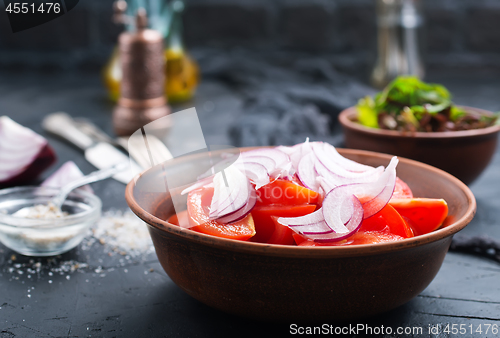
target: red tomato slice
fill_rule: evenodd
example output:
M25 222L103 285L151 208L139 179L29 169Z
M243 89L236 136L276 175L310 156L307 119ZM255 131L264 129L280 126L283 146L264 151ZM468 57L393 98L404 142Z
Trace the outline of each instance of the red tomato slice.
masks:
M255 235L255 230L254 223L251 213L241 220L234 223L224 224L209 219L209 214L208 207L210 206L214 191L214 188L202 188L193 191L188 194L187 205L187 210L189 218L189 222L192 227L190 229L207 234L227 238L239 240L247 240Z
M273 204L288 205L317 204L320 194L291 181L279 179L264 186L257 190L258 201L257 205L266 205Z
M396 177L396 183L394 192L392 198L413 198L413 194L411 190L407 184L403 181L400 178Z
M277 220L280 217L276 216L271 216L272 221L273 220L275 227L274 231L267 243L271 244L294 245L296 244L293 236L295 232L285 225L280 224Z
M305 240L297 245L302 246L341 246L354 245L371 244L389 242L396 241L404 239L403 237L390 233L383 231L368 231L366 232L358 232L354 234L350 237L341 241L328 243L318 243L314 241L309 239Z
M168 222L178 226L180 225L180 219L185 220L187 225L188 219L188 214L186 209L178 214L176 214L170 217L167 221Z
M283 217L294 217L303 216L316 210L316 205L310 204L304 204L302 205L297 205L293 206L289 205L256 205L252 211L251 214L254 220L256 234L252 239L252 241L264 243L268 243L276 228L275 223L272 218L272 216Z
M299 245L303 242L309 240L303 236L299 234L294 232L292 236L293 236L294 242L295 240L296 245Z
M412 229L396 210L389 203L385 207L376 214L368 218L363 220L362 224L358 232L372 232L374 231L390 233L404 238L409 238L414 236Z
M399 214L409 220L409 224L413 228L415 235L422 235L434 231L442 225L448 214L448 207L446 201L442 199L413 198L411 199L391 199L390 204L392 206L397 210Z

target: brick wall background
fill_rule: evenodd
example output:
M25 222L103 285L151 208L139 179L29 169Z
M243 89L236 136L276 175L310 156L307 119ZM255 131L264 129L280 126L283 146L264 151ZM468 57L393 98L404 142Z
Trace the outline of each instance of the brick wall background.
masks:
M184 18L186 43L195 56L197 52L207 49L225 51L238 48L247 50L251 53L287 53L291 55L313 54L323 56L340 68L352 72L366 73L373 64L376 52L375 0L186 0L186 9ZM73 69L84 70L99 69L109 56L121 29L111 22L112 10L112 0L81 0L76 8L62 17L36 28L14 34L10 30L2 2L0 6L0 68ZM422 36L425 46L424 55L427 69L440 68L491 68L500 69L500 0L422 0L424 11L425 25Z

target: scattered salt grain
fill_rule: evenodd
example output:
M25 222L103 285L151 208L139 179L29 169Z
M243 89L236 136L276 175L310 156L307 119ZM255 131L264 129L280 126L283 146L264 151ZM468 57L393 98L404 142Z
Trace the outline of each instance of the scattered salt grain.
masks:
M154 248L147 228L146 224L130 211L126 212L111 210L104 213L100 220L90 229L90 233L81 245L83 250L89 250L96 243L101 244L104 248L104 253L110 256L117 254L124 256L126 261L142 257L154 252Z
M11 280L19 280L19 276L26 275L27 278L32 279L32 276L39 278L45 274L51 277L55 274L63 275L68 274L88 268L88 264L77 262L73 260L61 261L55 258L48 259L40 259L36 263L34 259L32 259L24 263L17 263L13 264L10 260L11 266L4 270L11 274ZM20 282L24 284L24 281Z
M102 246L103 255L112 256L118 255L119 266L124 266L130 264L131 260L146 259L150 254L154 253L154 247L148 231L147 225L130 211L125 212L112 210L104 213L100 219L94 226L90 228L85 238L80 244L79 249L83 251L96 251L95 245ZM26 275L28 279L39 278L45 275L51 277L57 274L62 276L65 275L66 280L70 280L70 274L79 271L89 271L89 264L75 261L74 260L62 261L60 255L54 258L44 259L31 259L27 262L19 262L18 257L13 253L8 261L9 265L2 271L7 272L11 275L10 280L19 280L21 276ZM105 272L115 271L113 267L107 269L103 267L103 259L99 258L96 262L88 262L91 264L99 267L93 269L97 276L102 277L106 276ZM124 269L124 273L128 273L128 269ZM47 282L52 285L52 279ZM89 282L88 278L85 282Z

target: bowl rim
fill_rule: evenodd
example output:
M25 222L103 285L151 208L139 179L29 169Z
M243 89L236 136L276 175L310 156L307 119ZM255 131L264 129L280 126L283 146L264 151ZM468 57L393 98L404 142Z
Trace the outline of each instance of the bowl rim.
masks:
M381 137L396 137L406 139L412 139L416 138L425 139L463 138L480 136L494 134L500 131L500 124L484 128L459 131L431 132L405 132L373 128L367 127L353 121L352 118L357 114L356 107L352 106L343 110L339 115L338 119L342 126L345 128L359 132ZM466 110L479 112L489 114L493 114L493 112L487 110L466 106L456 105Z
M347 246L327 247L329 246L307 247L259 243L222 238L185 229L161 219L149 213L139 206L133 195L136 182L143 175L152 168L136 176L126 187L125 198L131 210L151 227L165 233L182 238L191 242L226 250L259 255L299 258L322 258L351 257L378 254L403 250L442 240L453 235L464 228L473 219L477 207L475 198L472 192L463 182L444 171L424 163L401 157L397 157L401 162L429 170L458 186L468 199L468 206L463 216L446 227L424 235L393 242ZM347 154L366 156L376 156L389 162L393 155L361 150L336 148L342 155ZM240 148L242 151L256 149L252 148ZM181 159L185 161L187 157Z
M27 229L47 230L79 224L83 221L87 221L91 219L97 218L101 215L102 205L101 199L96 195L87 191L81 190L73 190L67 197L79 196L91 201L87 203L91 208L80 213L74 214L59 218L53 219L33 219L21 218L6 214L0 213L0 225L7 226L12 228ZM4 196L13 193L20 193L24 192L28 193L35 190L55 195L59 192L60 188L37 186L20 186L16 187L6 188L0 190L0 196ZM25 221L22 223L28 223L30 224L16 225L21 220Z

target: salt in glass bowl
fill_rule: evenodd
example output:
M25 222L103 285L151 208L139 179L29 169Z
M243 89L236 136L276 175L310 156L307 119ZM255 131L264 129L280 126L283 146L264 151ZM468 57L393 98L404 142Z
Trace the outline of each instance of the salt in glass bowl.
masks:
M21 254L29 256L52 256L66 252L77 246L87 234L87 230L101 217L102 201L96 196L83 190L76 190L69 194L61 208L68 215L60 218L49 219L37 218L26 218L18 217L11 215L21 209L41 204L48 204L60 190L53 188L28 186L11 188L0 190L0 241L7 247Z

